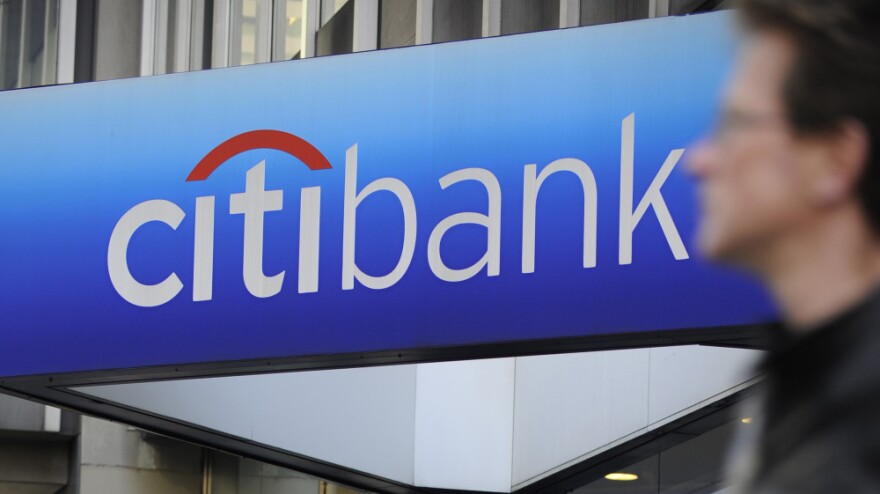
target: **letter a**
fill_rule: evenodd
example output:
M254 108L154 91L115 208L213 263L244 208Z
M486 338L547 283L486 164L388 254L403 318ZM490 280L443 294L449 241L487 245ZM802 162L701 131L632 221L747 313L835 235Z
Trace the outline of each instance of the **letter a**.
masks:
M475 181L481 183L486 189L488 196L488 214L484 215L476 212L465 212L454 214L442 220L431 233L428 244L428 259L431 270L439 279L450 282L460 282L473 277L485 267L487 268L487 276L498 276L500 271L501 188L495 175L487 170L479 168L467 168L450 173L440 179L440 185L443 190L453 184L465 181ZM444 262L440 253L440 246L442 238L448 230L455 226L465 224L475 224L487 228L487 245L484 255L474 265L461 269L450 268Z

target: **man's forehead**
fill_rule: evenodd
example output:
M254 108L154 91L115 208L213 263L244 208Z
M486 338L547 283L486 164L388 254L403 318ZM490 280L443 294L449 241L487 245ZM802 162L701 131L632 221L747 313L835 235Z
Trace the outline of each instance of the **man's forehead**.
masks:
M783 86L787 78L795 53L795 46L790 38L778 32L769 31L752 33L745 38L730 82L727 88L725 100L727 105L752 107L757 106L766 111L781 110Z

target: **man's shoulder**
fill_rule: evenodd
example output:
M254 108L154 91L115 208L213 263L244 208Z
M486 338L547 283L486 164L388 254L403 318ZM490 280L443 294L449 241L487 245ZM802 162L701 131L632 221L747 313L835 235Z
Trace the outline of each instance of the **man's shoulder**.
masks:
M757 485L769 490L753 489L754 493L880 492L880 295L876 292L861 304L814 333L806 336L781 354L771 356L777 359L769 369L768 386L760 396L765 408L767 426L761 440L762 465Z
M868 402L880 395L880 292L875 290L853 316L843 321L837 335L833 335L838 339L834 346L840 348L835 364L829 371L825 385L824 401L833 406L846 406L852 402Z
M837 411L835 419L827 422L802 439L794 449L765 471L765 475L758 484L753 492L794 493L801 494L839 492L854 493L880 493L880 403L880 399L866 400L858 407Z

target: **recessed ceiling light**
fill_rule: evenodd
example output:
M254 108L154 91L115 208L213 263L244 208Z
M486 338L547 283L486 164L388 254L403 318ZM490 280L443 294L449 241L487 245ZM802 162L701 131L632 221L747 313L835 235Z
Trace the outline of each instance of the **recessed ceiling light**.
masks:
M605 475L605 479L615 481L632 481L638 479L638 475L632 473L620 472L613 472Z

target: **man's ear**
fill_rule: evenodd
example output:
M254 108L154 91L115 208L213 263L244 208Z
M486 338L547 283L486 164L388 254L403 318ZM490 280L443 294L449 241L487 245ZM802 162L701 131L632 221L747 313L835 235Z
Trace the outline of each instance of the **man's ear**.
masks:
M836 129L819 138L821 145L824 150L817 179L817 197L823 204L831 205L846 201L854 195L857 184L867 165L870 149L870 139L866 127L859 121L852 119L845 119L838 125Z

